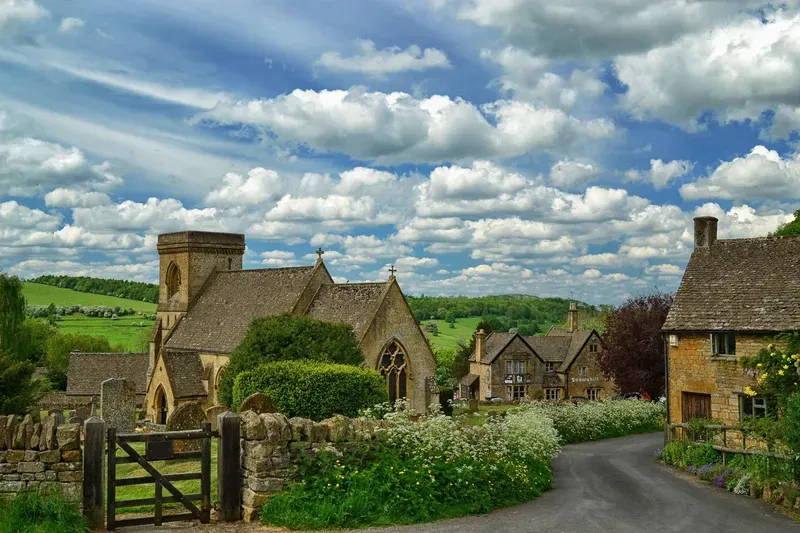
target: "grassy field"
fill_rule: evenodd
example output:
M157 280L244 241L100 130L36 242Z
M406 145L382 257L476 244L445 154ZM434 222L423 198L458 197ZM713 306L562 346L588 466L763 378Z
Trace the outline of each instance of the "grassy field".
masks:
M437 325L439 333L435 336L428 332L425 333L434 348L456 348L461 340L468 343L477 325L481 321L480 317L474 317L472 318L463 318L457 319L454 325L456 327L450 330L450 324L442 320L427 320L422 322L422 327L424 332L426 324L433 323Z
M24 282L23 286L25 297L28 305L48 305L52 303L59 306L66 306L71 305L121 307L126 309L131 308L138 312L155 313L156 305L152 303L82 292L47 285Z

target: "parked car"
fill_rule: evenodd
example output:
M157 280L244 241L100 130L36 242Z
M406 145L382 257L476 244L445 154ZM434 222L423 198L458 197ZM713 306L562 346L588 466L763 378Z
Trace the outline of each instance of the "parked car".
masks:
M487 400L491 403L503 403L503 401L504 401L502 397L492 397Z

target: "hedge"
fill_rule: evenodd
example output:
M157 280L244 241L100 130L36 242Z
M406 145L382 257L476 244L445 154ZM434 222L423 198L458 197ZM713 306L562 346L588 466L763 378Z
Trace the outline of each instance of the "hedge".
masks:
M279 411L288 417L303 417L319 421L337 414L353 417L357 417L359 409L371 407L376 404L388 401L384 378L376 371L353 366L303 361L283 361L261 365L255 370L240 373L235 380L233 390L233 407L237 410L246 397L257 392L263 392L270 396Z

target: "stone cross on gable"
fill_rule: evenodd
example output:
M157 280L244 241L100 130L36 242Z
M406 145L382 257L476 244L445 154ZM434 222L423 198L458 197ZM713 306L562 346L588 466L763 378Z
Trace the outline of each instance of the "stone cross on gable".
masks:
M322 256L324 253L323 249L320 246L316 252L316 253L318 256L318 261L322 261Z
M389 271L390 273L390 279L394 279L395 278L395 274L397 271L393 264L392 266L391 264Z

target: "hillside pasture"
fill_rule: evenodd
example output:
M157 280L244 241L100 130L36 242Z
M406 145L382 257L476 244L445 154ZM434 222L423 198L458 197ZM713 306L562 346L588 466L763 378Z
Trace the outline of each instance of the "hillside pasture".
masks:
M93 306L121 307L126 309L131 308L138 312L153 314L156 310L156 304L104 295L80 292L47 285L24 282L23 287L27 305L42 305L46 306L52 303L59 306L68 306L72 305Z
M457 348L460 342L469 343L472 335L481 319L480 317L457 318L452 329L450 328L450 324L443 320L426 320L422 321L421 326L431 344L435 348ZM425 325L435 323L438 328L438 335L434 336L432 333L425 331Z

